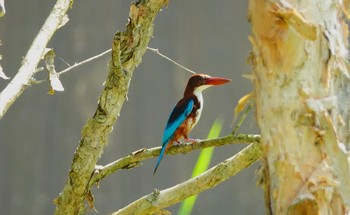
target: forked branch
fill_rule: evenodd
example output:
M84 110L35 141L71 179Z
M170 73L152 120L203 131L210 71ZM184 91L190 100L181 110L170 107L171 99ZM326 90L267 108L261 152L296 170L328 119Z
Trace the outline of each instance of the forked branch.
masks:
M99 98L97 108L93 117L89 119L83 128L80 142L74 156L68 178L61 194L55 200L56 208L55 215L81 214L85 213L84 199L89 197L90 192L87 186L94 171L97 161L101 157L104 148L107 144L108 136L112 130L113 126L117 119L128 93L129 85L134 70L139 64L150 40L153 34L153 22L160 9L167 4L167 0L142 0L131 5L129 15L129 19L126 31L122 32L116 32L112 42L112 48L111 59L109 63L108 76L104 85L104 89Z
M161 191L157 190L137 200L125 207L112 214L115 215L127 215L131 214L135 215L148 214L152 214L157 211L175 204L187 198L216 186L256 162L261 156L262 151L260 143L255 143L250 145L234 156L222 162L196 177L167 189Z

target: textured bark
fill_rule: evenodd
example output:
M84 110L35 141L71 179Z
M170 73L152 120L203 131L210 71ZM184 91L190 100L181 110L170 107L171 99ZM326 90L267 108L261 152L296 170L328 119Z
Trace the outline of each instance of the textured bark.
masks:
M119 159L113 162L101 167L93 174L89 183L89 187L99 182L104 178L113 173L122 169L128 169L133 168L140 165L141 161L159 156L162 147L156 147L148 149L144 148L136 151L125 157ZM224 137L206 140L201 140L195 144L190 143L178 145L174 145L170 147L166 153L172 155L181 153L184 154L191 152L195 150L202 149L210 147L216 147L225 145L229 144L246 143L252 143L259 144L260 140L260 136L258 135L239 134L235 135L230 134ZM253 155L249 155L255 160L261 159L259 157L254 157ZM259 156L262 154L260 152L255 155Z
M345 214L349 212L350 198L350 175L347 157L349 146L349 102L350 94L349 75L347 57L348 26L345 22L345 17L348 5L339 1L325 0L303 1L294 0L284 1L250 0L249 7L249 18L252 25L252 35L250 39L253 47L253 51L250 59L254 69L253 78L254 83L258 124L261 130L261 139L263 150L263 157L266 168L265 188L267 193L268 210L274 214Z
M86 209L84 203L86 197L91 205L93 200L88 185L98 160L102 154L104 148L107 144L107 140L112 128L118 117L123 104L127 96L129 85L134 69L140 62L153 33L153 21L162 7L166 5L166 0L142 0L130 6L129 20L126 32L117 32L114 37L112 47L112 57L109 64L109 73L105 83L105 87L99 98L97 110L92 118L88 120L82 130L82 134L79 146L75 153L67 182L58 198L55 199L56 209L55 214L84 214Z
M111 215L138 215L161 214L160 210L182 201L191 196L205 191L218 185L259 160L261 156L261 147L259 143L253 143L235 155L213 167L201 174L182 183L161 191L157 190L135 201Z

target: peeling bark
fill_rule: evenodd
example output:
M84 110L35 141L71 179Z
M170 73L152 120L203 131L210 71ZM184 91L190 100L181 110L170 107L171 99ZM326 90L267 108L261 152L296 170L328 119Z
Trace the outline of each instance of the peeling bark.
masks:
M257 118L261 133L261 139L263 150L263 157L267 172L265 180L265 187L272 204L267 206L273 214L345 214L349 212L350 198L350 177L349 164L347 159L349 146L349 97L350 92L349 75L347 57L348 26L345 22L345 17L348 6L332 0L304 1L293 0L287 1L250 0L249 7L249 19L252 25L252 34L250 38L253 48L252 54L250 59L254 69L254 78Z

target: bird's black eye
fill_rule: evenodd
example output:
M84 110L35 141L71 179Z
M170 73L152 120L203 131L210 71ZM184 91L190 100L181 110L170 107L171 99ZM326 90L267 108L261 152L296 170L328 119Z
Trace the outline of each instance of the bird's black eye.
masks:
M198 76L196 83L197 86L200 86L204 84L205 82L205 78L200 76Z
M205 85L206 83L206 79L208 78L204 77L200 77L199 84L199 86Z
M189 83L191 83L194 88L204 85L205 85L207 77L199 75L195 75L191 77L189 81Z

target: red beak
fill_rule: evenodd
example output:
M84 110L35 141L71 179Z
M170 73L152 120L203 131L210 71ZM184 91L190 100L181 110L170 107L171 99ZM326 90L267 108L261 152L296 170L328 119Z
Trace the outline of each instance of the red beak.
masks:
M206 85L221 85L232 81L231 79L216 77L208 77L206 80Z

